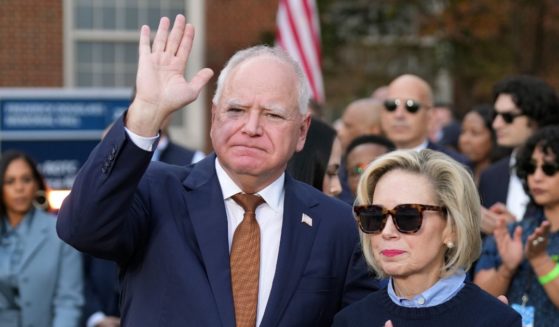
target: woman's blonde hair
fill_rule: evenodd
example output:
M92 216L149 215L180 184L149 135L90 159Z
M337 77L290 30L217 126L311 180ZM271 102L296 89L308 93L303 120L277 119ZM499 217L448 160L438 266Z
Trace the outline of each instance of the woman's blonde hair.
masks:
M426 149L418 152L411 150L398 150L384 155L378 158L369 165L358 183L356 205L372 204L372 200L378 180L386 173L397 169L425 176L430 181L436 196L437 205L445 207L447 211L447 223L455 237L454 246L446 250L444 262L441 273L441 277L452 275L457 269L462 268L467 271L479 256L481 249L480 222L481 218L481 209L479 197L475 184L468 170L451 158L439 152ZM374 258L371 248L371 241L369 235L359 230L363 251L368 264L374 269L380 279L387 276Z

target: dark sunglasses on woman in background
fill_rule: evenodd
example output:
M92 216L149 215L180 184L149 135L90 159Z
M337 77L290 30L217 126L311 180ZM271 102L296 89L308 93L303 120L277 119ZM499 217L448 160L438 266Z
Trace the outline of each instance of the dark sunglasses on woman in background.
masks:
M403 104L406 110L410 113L417 113L422 106L421 103L415 100L411 99L401 100L403 99L388 99L384 101L384 106L386 110L390 112L394 112L398 107L401 104Z
M419 231L422 224L424 211L439 211L446 214L446 208L439 206L419 204L399 204L391 210L379 205L361 205L353 207L360 229L367 234L377 234L381 233L387 223L388 215L390 215L396 228L400 233L407 234L413 234Z
M501 116L503 120L506 124L511 124L516 118L525 115L521 112L501 112L493 111L492 117L492 121L493 121L498 117L496 116Z
M559 165L556 163L545 162L541 165L537 165L537 164L533 162L530 162L525 165L524 169L528 175L531 175L535 173L537 168L540 167L540 168L544 173L546 175L550 177L555 175L559 170Z

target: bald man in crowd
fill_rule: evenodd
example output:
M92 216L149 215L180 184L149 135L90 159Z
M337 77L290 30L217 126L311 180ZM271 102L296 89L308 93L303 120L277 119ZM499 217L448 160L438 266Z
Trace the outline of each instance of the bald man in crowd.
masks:
M345 151L350 142L357 137L370 134L377 135L381 134L380 115L383 108L381 101L369 98L363 98L351 102L346 108L342 116L342 123L339 132L339 136L343 151Z
M351 141L360 136L367 135L381 135L380 113L383 109L382 102L378 100L370 98L361 98L353 101L346 107L340 119L341 123L338 130L338 134L341 144L342 152L344 154ZM342 192L336 196L351 205L354 201L354 196L350 189L348 182L348 178L345 167L342 159L342 166L339 171L339 176L342 188Z
M468 164L468 160L460 154L454 151L431 142L428 139L430 123L433 115L433 94L430 85L423 79L415 75L410 74L406 74L398 77L389 84L387 98L384 102L384 110L381 111L381 123L382 129L387 137L395 144L397 149L413 149L418 151L427 148L445 153L462 164Z

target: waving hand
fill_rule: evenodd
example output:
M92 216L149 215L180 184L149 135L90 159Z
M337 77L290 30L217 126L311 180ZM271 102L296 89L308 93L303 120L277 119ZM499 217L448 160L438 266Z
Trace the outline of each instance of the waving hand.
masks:
M136 83L136 95L127 116L126 125L131 131L143 136L152 136L156 135L164 119L173 112L195 100L198 96L202 88L212 76L213 72L207 68L202 69L189 81L185 80L184 73L194 38L194 29L192 25L187 24L184 15L177 15L172 29L169 33L170 21L166 16L161 19L153 44L150 47L150 30L148 26L142 25L139 46L139 62Z

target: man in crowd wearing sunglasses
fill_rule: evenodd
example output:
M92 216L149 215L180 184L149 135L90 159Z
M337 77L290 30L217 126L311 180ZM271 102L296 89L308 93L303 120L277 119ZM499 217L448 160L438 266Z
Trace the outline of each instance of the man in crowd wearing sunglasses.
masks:
M194 35L193 27L185 22L185 17L178 14L171 32L169 18L162 18L152 45L148 26L141 27L136 97L123 117L116 122L83 166L60 212L57 226L60 237L82 251L118 262L122 279L122 326L246 326L330 326L335 313L345 305L361 298L377 288L358 252L358 234L350 207L285 174L287 163L293 153L303 148L310 122L310 114L307 110L309 91L300 65L280 49L258 46L239 51L229 61L220 74L212 103L210 136L215 153L192 166L175 166L157 162L150 163L163 121L174 112L194 101L214 73L204 68L187 81L184 75Z
M432 118L433 96L431 88L426 81L417 76L409 74L405 74L398 77L389 84L387 98L384 102L384 109L381 113L381 126L386 136L396 145L397 149L413 149L417 151L427 148L445 153L457 161L463 164L468 164L468 160L462 155L450 149L438 145L428 140L430 122Z
M483 207L482 222L482 231L487 234L492 234L498 219L504 219L510 222L520 220L524 217L529 199L523 188L520 180L514 172L515 166L515 153L538 128L547 125L559 123L559 100L554 89L542 80L531 76L519 75L503 79L494 85L493 96L494 102L493 127L496 133L498 145L514 149L511 155L496 162L485 170L480 176L479 189Z

